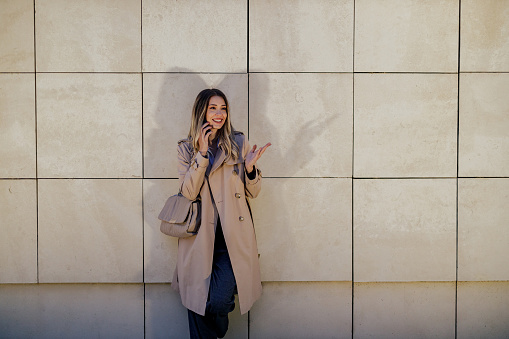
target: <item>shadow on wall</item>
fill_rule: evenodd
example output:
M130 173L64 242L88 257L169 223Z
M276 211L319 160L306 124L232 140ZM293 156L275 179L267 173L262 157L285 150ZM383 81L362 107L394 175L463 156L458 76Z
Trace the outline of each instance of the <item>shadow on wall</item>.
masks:
M146 73L143 78L144 118L144 201L145 283L167 283L171 281L177 260L177 239L166 236L159 231L160 223L157 216L167 197L178 192L177 156L176 152L178 140L186 138L190 124L192 107L197 94L204 88L219 88L225 93L230 103L232 121L234 128L243 132L248 136L261 135L260 140L250 140L250 144L261 146L270 141L273 145L268 149L284 168L284 176L277 179L271 178L271 168L268 163L265 169L260 159L263 176L268 177L263 184L262 192L272 186L270 180L279 180L278 185L286 185L286 181L312 161L315 156L315 150L311 146L313 142L337 116L332 116L316 119L303 124L299 123L291 140L283 140L274 122L276 117L288 124L285 128L292 128L294 112L269 112L270 107L265 100L271 93L270 82L267 74L197 74L181 68L174 68L165 73ZM147 318L152 314L159 314L162 300L180 304L168 306L168 322L171 314L185 324L187 332L187 315L180 303L178 295L171 289L170 296L153 293L146 293ZM307 259L308 253L293 252L297 241L291 229L301 225L261 225L255 224L256 229L281 229L284 233L285 237L275 237L269 246L276 251L282 248L290 251L296 262ZM286 217L295 207L290 208L288 197L273 196L264 196L263 201L257 201L258 206L275 206L278 214ZM166 331L183 331L182 325L173 320L174 328L165 320ZM147 332L155 331L162 326L147 321ZM261 254L262 281L264 276L263 262L274 260ZM234 332L237 316L233 316L231 336ZM274 265L285 266L291 264L279 260ZM254 216L262 212L255 207L253 211ZM254 128L262 129L263 133L252 132ZM288 93L297 99L298 93ZM255 104L249 101L257 100Z
M252 205L257 234L261 268L263 281L298 280L302 279L302 274L313 256L302 248L301 230L307 227L306 221L296 216L305 211L307 206L296 206L292 195L297 193L300 197L294 197L297 202L305 201L308 192L298 192L297 187L313 187L311 186L301 186L304 182L293 179L305 173L317 156L315 142L320 136L338 118L338 114L314 114L317 107L308 102L306 86L290 84L292 80L298 80L291 74L280 74L255 73L250 75L250 134L251 144L263 145L269 141L273 144L260 160L260 167L266 179L263 184L262 192ZM261 214L269 212L270 216Z
M168 196L178 193L177 148L177 141L187 137L191 120L192 107L199 92L206 88L219 88L225 93L230 103L233 127L248 135L248 74L198 74L182 68L172 68L166 73L144 73L144 145L145 183L144 187L145 223L145 283L166 283L171 282L176 264L178 241L161 233L159 229L160 223L157 216ZM147 333L171 334L181 336L188 332L187 325L187 312L181 304L179 295L167 286L146 285L145 301L147 316L146 329ZM226 337L247 331L247 324L242 321L237 307L231 319L230 331ZM152 294L150 290L159 291Z
M198 74L194 74L189 70L181 68L173 68L164 73L143 73L143 80L144 178L144 268L146 323L146 334L153 336L181 336L188 332L186 309L181 305L179 295L166 284L171 282L177 261L178 240L160 233L160 222L157 217L167 198L178 192L177 151L177 141L187 137L194 100L200 90L211 86Z

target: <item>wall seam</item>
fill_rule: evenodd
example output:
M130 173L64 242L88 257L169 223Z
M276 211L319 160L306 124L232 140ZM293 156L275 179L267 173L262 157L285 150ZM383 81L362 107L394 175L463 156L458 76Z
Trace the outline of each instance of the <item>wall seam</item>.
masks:
M353 339L354 335L354 295L355 291L354 278L354 153L355 145L354 147L355 137L355 36L356 18L355 14L356 8L356 1L354 0L353 5L353 13L352 50L352 152L351 193L351 250L352 248L351 255L352 279L351 286L351 338Z
M33 18L34 30L33 29L34 37L34 77L34 119L35 127L34 125L35 133L35 170L36 198L35 196L36 204L36 282L39 283L39 212L38 207L39 199L39 195L38 164L38 152L37 115L37 80L36 47L36 5L35 0L33 0L33 10L34 14Z
M301 71L278 71L280 72L275 71L271 72L272 71L253 71L249 73L258 74L353 74L351 73L360 74L410 74L433 75L438 75L445 74L456 75L456 72L436 72L438 71L432 72L419 72L403 71L399 72L393 71L394 72L386 71L372 71L368 72L362 71L357 71L352 72L348 71L340 72L323 72ZM485 72L469 72L472 73L487 73ZM494 73L501 73L499 72L491 72ZM220 74L225 74L224 72ZM227 74L232 74L231 72Z
M222 75L243 75L247 73L256 74L348 74L378 74L407 75L412 75L416 74L425 75L457 75L457 72L384 72L380 71L364 72L301 72L297 71L287 72L253 71L243 72L190 72L146 71L145 74L180 74L203 75L213 74ZM136 74L142 72L114 72L98 71L94 72L90 71L40 71L39 74ZM462 71L461 74L509 74L509 72L479 71ZM31 74L34 72L25 72L21 71L17 72L0 72L0 74Z
M291 176L287 177L283 176L264 176L264 178L271 179L344 179L367 180L383 179L386 180L415 180L419 179L434 180L443 180L460 178L461 179L505 179L509 177L468 177L464 176L444 177L362 177L340 176L323 176L319 177L305 176ZM176 177L38 177L38 179L51 180L87 180L91 179L98 180L120 180L118 179L127 180L152 179L179 179ZM32 177L20 177L16 178L6 177L1 177L0 180L18 180L35 179Z
M250 74L249 55L249 41L249 18L250 13L249 10L249 0L247 0L247 23L246 46L246 63L247 68L246 69L246 73Z
M455 324L454 329L455 335L455 339L457 338L458 330L458 269L459 235L459 154L460 140L459 135L460 131L459 127L460 111L460 68L461 28L461 0L458 0L458 46L457 85L457 149L456 188L456 256L455 279Z
M143 31L142 27L143 15L143 0L141 0L140 3L140 71L143 75Z
M247 82L247 106L248 124L247 128L248 128L247 135L248 141L250 137L250 114L249 116L250 110L250 76L249 53L249 43L250 21L249 23L250 14L249 9L250 5L249 0L247 0L247 27L246 42L247 46L246 53L246 58L247 66L246 64ZM251 338L250 337L250 311L247 312L247 339Z
M143 292L143 335L146 339L146 294L145 271L145 257L144 224L144 215L145 211L144 196L144 92L143 55L143 28L142 30L143 22L143 0L141 0L140 3L140 58L141 92L141 161L142 166L141 185L141 200L142 216L141 220L142 236L142 270Z

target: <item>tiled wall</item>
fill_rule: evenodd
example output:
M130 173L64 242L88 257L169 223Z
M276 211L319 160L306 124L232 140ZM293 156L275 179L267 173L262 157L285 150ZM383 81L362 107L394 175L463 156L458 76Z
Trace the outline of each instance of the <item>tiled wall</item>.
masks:
M167 196L177 191L176 142L187 134L193 100L200 89L219 86L230 98L234 127L248 133L252 144L274 143L260 161L265 179L261 195L252 202L265 292L247 316L234 311L228 338L425 338L509 337L509 57L509 0L224 0L212 1L140 0L0 0L0 327L0 338L29 337L186 338L187 314L169 285L176 260L177 241L160 234L157 215Z

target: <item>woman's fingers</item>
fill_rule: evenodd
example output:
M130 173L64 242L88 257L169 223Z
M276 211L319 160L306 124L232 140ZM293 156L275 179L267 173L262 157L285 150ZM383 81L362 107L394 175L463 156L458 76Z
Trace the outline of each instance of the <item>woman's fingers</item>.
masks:
M201 128L201 131L198 142L199 146L200 152L205 152L208 147L208 139L210 134L212 133L210 124L208 122L204 124L203 124Z
M261 149L260 147L257 151L256 148L257 146L255 145L252 150L254 157L254 163L252 164L256 163L261 156L270 145L271 147L271 143L270 142L263 146Z
M264 146L262 147L261 152L261 153L265 152L266 149L270 146L271 146L271 143L270 142L268 143Z
M206 140L208 144L208 137L212 132L212 128L209 123L205 123L202 127L202 130L201 135L203 139L204 143Z
M206 130L210 131L212 127L211 126L208 122L204 124L201 129L202 129L202 133L208 131Z
M259 150L258 158L262 157L261 156L270 145L271 147L271 143L270 142L268 143L260 149Z
M205 134L207 130L210 131L211 129L211 127L209 123L206 123L202 126L201 131L202 129L202 134Z

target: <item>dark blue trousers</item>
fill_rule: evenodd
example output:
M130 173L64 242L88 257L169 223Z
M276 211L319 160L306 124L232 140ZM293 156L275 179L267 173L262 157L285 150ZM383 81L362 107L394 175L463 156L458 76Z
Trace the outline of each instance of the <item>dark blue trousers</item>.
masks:
M205 316L202 316L188 309L188 315L190 335L190 339L197 339L222 338L226 334L228 327L228 313L234 310L235 306L234 294L236 293L236 283L220 222L219 221L216 230L214 248L214 253L208 300L206 306Z

